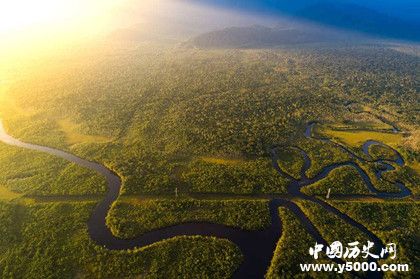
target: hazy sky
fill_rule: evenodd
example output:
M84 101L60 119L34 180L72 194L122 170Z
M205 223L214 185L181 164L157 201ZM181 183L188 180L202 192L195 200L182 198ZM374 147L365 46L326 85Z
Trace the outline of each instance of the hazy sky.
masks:
M55 32L60 33L64 31L83 34L106 33L115 28L126 27L147 21L170 20L192 23L201 26L213 26L251 24L255 22L268 23L272 22L274 16L269 17L262 15L254 16L255 12L251 10L240 10L198 1L176 0L35 0L1 0L0 5L0 36L23 35L30 33Z
M313 12L300 12L304 9L316 3L326 4L328 0L184 0L26 0L0 0L0 48L8 47L13 49L17 46L35 46L36 44L53 45L63 42L75 40L83 41L104 36L116 29L137 25L140 32L158 32L170 27L166 32L176 32L175 29L191 31L191 35L210 30L224 27L257 24L270 25L290 19L308 19L313 22L375 34L395 36L402 34L406 38L417 36L420 25L407 25L403 22L397 22L392 18L398 18L404 21L410 20L420 22L420 0L402 0L398 1L384 0L371 0L367 1L351 0L334 0L335 10L340 9L343 14L337 13L333 10L323 14L323 7ZM371 10L358 10L357 6L345 6L346 3L361 5ZM384 30L389 34L382 34Z
M0 35L17 36L46 32L82 34L90 35L109 32L116 28L133 25L138 23L169 19L191 23L201 26L219 27L223 25L240 25L248 23L252 24L256 22L270 22L276 17L291 16L304 17L300 11L316 3L335 3L335 5L342 6L349 3L368 8L385 15L405 20L420 22L420 0L370 0L366 1L354 0L222 0L35 0L1 0L0 5ZM343 6L348 10L352 7Z
M251 10L255 12L260 12L276 14L282 13L285 14L293 14L300 9L316 3L325 3L348 4L354 4L373 9L382 13L401 18L420 21L420 0L369 0L365 1L359 0L188 0L189 2L200 3L208 5L241 10Z
M191 1L181 0L36 0L1 0L0 5L0 27L1 47L9 46L13 48L30 44L34 46L38 44L47 44L51 45L74 40L88 40L106 35L116 29L129 27L135 25L141 27L139 31L153 33L158 28L170 27L175 28L188 28L195 32L204 31L230 26L257 24L269 25L278 20L272 16L260 15L253 15L253 11L243 11Z
M260 15L283 16L293 17L296 20L301 20L310 21L314 23L356 32L361 32L370 34L374 36L415 41L420 41L420 0L369 0L365 1L359 0L185 0L191 3L198 3L212 7L218 7L224 9L229 9L235 11L251 11Z

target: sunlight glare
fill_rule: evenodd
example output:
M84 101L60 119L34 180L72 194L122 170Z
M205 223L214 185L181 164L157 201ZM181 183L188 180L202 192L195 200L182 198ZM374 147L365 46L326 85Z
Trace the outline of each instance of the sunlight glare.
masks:
M77 28L81 29L83 27L89 29L93 25L98 27L98 20L101 24L106 18L110 18L114 9L127 2L127 0L116 1L108 0L15 0L2 0L0 3L0 34L4 35L7 34L30 32L35 31L40 32L53 29L73 29Z

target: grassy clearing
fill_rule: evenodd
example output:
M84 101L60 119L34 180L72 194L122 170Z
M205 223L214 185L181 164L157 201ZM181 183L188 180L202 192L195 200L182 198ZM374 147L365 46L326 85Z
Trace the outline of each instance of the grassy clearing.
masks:
M367 130L372 131L376 130L387 131L392 131L392 126L383 122L379 120L373 121L374 120L359 119L358 120L356 115L354 121L353 118L350 124L338 123L333 124L335 125L331 125L331 128L338 130ZM368 115L367 115L366 117L373 117Z
M199 158L205 162L214 164L223 165L237 165L246 162L246 160L242 159L225 158L219 157L211 157L203 156Z
M325 128L327 127L318 129L319 133L320 132L325 136L336 139L345 144L354 147L359 147L368 140L375 140L384 143L393 147L398 147L401 143L403 139L403 135L399 134L383 132L364 130L357 130L345 131L337 130L333 128Z
M64 119L57 121L60 130L65 134L66 140L69 145L72 145L80 143L103 143L110 142L112 139L108 137L97 135L89 135L83 134L79 132L79 125L68 119Z
M4 186L0 186L0 200L11 201L11 200L16 199L22 196L22 194L11 191L5 187Z

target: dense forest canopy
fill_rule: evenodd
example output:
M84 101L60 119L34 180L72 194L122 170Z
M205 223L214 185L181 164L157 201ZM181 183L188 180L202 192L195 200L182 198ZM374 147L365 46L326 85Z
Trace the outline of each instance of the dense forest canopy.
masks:
M303 189L302 193L323 197L329 189L338 195L372 195L364 179L369 179L379 191L395 194L401 190L392 181L402 181L416 198L420 192L419 159L419 59L408 45L305 45L268 49L200 49L184 45L170 46L142 44L135 47L96 49L65 56L26 63L5 71L6 82L2 84L0 111L7 132L23 141L54 147L103 164L122 178L122 191L107 216L107 225L115 236L126 238L185 222L210 222L248 230L260 230L269 226L269 197L289 197L291 181L299 180L303 170L308 179L312 179L328 166L345 162L350 164L333 170L325 177ZM89 213L105 192L105 180L97 174L54 157L0 144L0 195L0 219L5 226L0 231L7 241L0 241L0 277L39 273L43 276L57 277L60 271L68 277L134 277L147 271L146 277L174 277L193 272L204 277L229 278L240 265L243 256L237 246L226 240L201 237L178 237L132 251L109 251L92 243L86 228ZM367 236L321 206L307 200L295 203L294 212L282 207L280 213L284 228L267 275L270 279L297 273L297 262L312 260L304 256L308 241L315 241L294 213L299 209L329 241L359 237L364 240ZM416 236L418 203L410 197L400 202L405 207L396 214L410 221L398 230L392 221L392 231L366 225L383 239L394 237L403 248L402 259L414 266L418 263L411 248L403 243L406 238L411 246ZM355 219L365 224L372 224L360 211L372 212L380 209L379 220L394 214L397 203L370 204L356 201L334 202ZM376 174L384 167L379 160L396 160L401 152L406 163L402 165L393 164L382 180ZM368 150L371 157L362 152L361 144L372 139L384 142L386 146L374 145ZM26 259L34 252L30 267L15 263L19 259ZM315 125L309 135L303 132L313 120ZM283 176L272 166L276 164L285 172ZM298 230L300 242L291 241ZM311 160L307 166L303 152ZM23 221L13 223L15 215ZM53 266L58 266L57 273L51 271ZM272 161L273 151L279 157ZM285 258L298 259L286 263Z
M79 124L80 133L122 138L132 142L144 140L163 150L180 150L191 149L195 152L209 151L214 152L262 154L266 145L284 142L296 135L303 123L312 120L352 119L345 105L350 102L391 113L406 126L418 124L418 116L415 112L418 108L418 58L383 47L342 48L263 50L194 50L181 48L152 50L140 48L127 53L105 55L91 61L83 61L83 65L66 65L64 70L57 73L45 72L28 82L15 85L9 92L17 107L24 108L35 118L42 117L55 126L60 119L69 118ZM125 124L133 125L130 130Z
M13 85L10 89L3 107L3 117L14 135L30 141L52 145L107 162L115 167L127 176L127 186L131 181L137 185L128 188L144 187L144 180L150 181L149 192L154 186L163 189L170 185L176 168L200 156L231 157L249 159L266 155L269 147L275 145L294 145L296 140L303 139L303 130L306 123L315 120L326 123L379 122L373 115L359 113L367 108L378 114L386 114L390 121L395 121L406 130L414 131L418 130L418 75L419 67L418 58L384 46L325 47L321 48L301 47L297 49L288 48L273 50L203 50L178 47L172 48L143 46L127 51L106 51L95 59L86 60L81 58L65 62L64 66L51 64L52 70L37 73L36 77Z

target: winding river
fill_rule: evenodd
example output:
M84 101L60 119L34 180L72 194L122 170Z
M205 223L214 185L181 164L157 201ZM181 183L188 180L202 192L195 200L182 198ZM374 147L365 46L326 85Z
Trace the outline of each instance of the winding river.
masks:
M375 247L383 247L381 240L364 226L321 199L303 194L301 189L318 181L328 176L331 171L342 166L351 166L358 171L372 195L381 198L403 198L411 195L410 191L402 182L395 182L401 191L397 193L384 193L377 190L374 186L366 172L358 165L356 161L370 161L379 163L384 167L374 174L381 180L383 173L394 169L393 164L404 165L404 159L395 149L396 161L372 160L369 154L369 146L385 144L373 141L366 142L363 146L363 152L370 159L363 159L344 146L323 138L317 140L332 142L350 154L356 162L352 161L337 163L324 167L318 174L311 178L307 178L306 171L311 167L311 161L305 150L298 148L305 162L301 170L301 179L295 179L284 172L278 165L278 157L276 153L277 148L272 148L270 152L273 166L279 174L286 177L291 181L288 187L290 199L283 199L273 196L268 204L271 218L271 225L267 228L257 231L248 231L228 226L203 222L186 223L163 228L146 233L134 239L121 239L114 236L106 225L105 220L112 203L119 198L121 187L121 180L119 176L101 164L83 159L72 154L52 148L23 142L7 134L0 118L0 141L10 145L42 152L56 156L77 164L82 167L94 170L106 178L108 189L104 199L95 208L87 224L90 237L95 244L114 250L124 250L143 247L167 239L182 235L193 236L191 235L210 236L228 239L239 247L244 256L244 261L234 274L234 278L263 278L270 264L277 242L281 236L282 226L278 213L278 207L285 207L290 209L301 222L310 235L320 244L329 245L309 219L297 205L290 198L312 201L316 203L365 234L375 243ZM312 137L313 128L317 122L309 122L304 134L307 138ZM368 278L382 278L382 273L370 273ZM340 260L334 260L339 263L344 263Z

